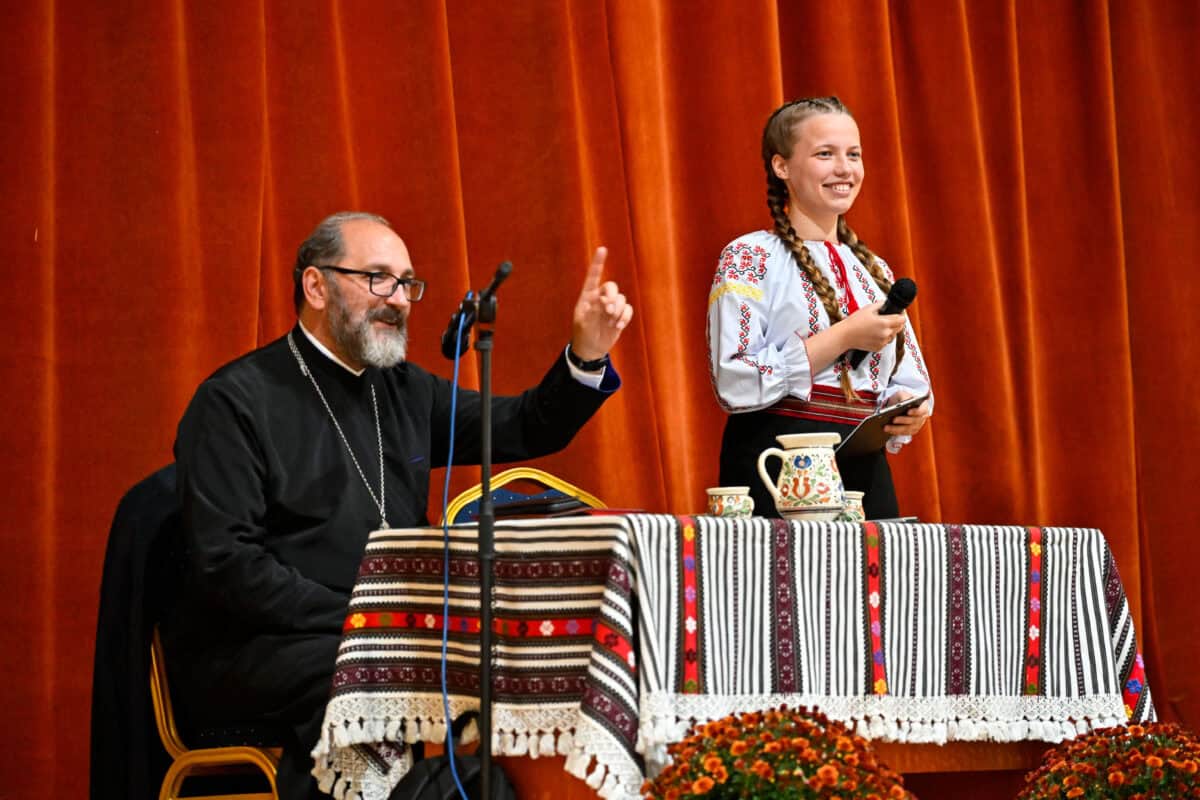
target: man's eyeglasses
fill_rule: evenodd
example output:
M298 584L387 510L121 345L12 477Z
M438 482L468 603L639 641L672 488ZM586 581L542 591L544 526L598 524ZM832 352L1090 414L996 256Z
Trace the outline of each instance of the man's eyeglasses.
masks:
M317 266L318 269L334 271L341 274L366 276L369 282L368 287L370 292L374 295L386 298L392 296L399 287L403 286L406 298L411 302L419 301L422 297L425 289L425 281L410 277L398 277L386 272L370 272L329 265Z

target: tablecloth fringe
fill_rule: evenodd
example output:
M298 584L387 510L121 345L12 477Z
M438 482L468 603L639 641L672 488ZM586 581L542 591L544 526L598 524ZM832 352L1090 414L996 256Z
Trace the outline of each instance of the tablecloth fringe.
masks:
M815 697L795 695L687 695L656 692L644 697L636 748L644 757L651 772L667 762L667 745L684 739L693 723L712 721L734 713L775 708L781 705L817 707L830 718L839 720L866 738L900 742L942 744L950 740L1007 742L1033 740L1057 743L1100 728L1127 724L1119 695L1102 695L1070 699L1070 710L1055 698L1017 696L998 698L952 696L943 698L867 697Z
M446 727L441 719L408 717L403 719L361 719L355 722L331 728L319 741L313 752L314 757L327 756L331 751L381 741L391 741L412 744L419 741L439 743L445 741ZM508 730L496 728L493 735L493 751L499 755L531 757L569 755L575 751L575 737L571 729L547 730L538 729ZM462 742L469 743L478 739L478 729L473 719L465 728L461 737Z
M321 790L339 800L388 800L392 789L412 766L412 755L408 751L391 763L386 775L378 772L377 767L353 746L330 750L326 738L322 737L312 752L315 764L312 772ZM361 726L368 731L371 726Z
M630 758L628 753L616 743L610 734L590 717L581 716L578 722L573 746L565 761L564 770L582 780L604 800L628 800L640 797L640 789L643 779L640 766Z
M543 716L538 725L513 725L516 720L528 718L529 709L521 709L521 715L498 704L493 710L493 754L507 756L543 757L565 756L567 771L583 780L607 800L637 797L642 779L640 768L616 742L608 731L576 712L565 709L542 708ZM385 781L355 747L382 741L411 744L418 741L443 742L446 730L442 717L440 696L432 695L426 698L409 699L405 706L410 712L416 705L418 713L401 717L399 707L390 709L398 716L365 716L365 710L346 704L341 724L328 726L311 753L319 766L314 772L323 791L327 791L340 800L386 800L388 787L396 785L409 766L390 771ZM451 713L456 716L478 705L452 696ZM478 740L478 729L473 719L464 729L460 742L467 743ZM374 702L376 713L383 706L377 698Z
M1057 743L1099 728L1125 724L1125 720L1106 716L1079 720L1029 719L1005 720L974 720L970 719L924 720L890 719L878 716L849 720L856 733L866 738L911 743L928 743L943 744L949 741L984 741L1005 742L1033 740Z

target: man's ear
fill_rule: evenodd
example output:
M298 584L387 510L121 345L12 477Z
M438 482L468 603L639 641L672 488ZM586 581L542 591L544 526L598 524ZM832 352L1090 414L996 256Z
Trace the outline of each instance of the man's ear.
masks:
M317 310L323 310L327 304L328 296L328 287L324 273L313 265L306 267L301 277L301 283L307 305Z
M774 174L781 180L787 180L788 174L787 161L779 154L772 155L771 163Z

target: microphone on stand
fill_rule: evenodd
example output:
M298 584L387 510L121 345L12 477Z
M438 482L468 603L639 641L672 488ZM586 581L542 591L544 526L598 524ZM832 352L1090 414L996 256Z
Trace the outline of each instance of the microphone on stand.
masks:
M894 283L888 294L885 302L878 313L882 315L892 315L901 313L914 301L917 291L916 283L908 278L901 278ZM862 350L855 349L848 352L848 359L851 369L856 369L868 353ZM443 352L445 352L445 346L443 342Z
M476 299L473 292L468 292L458 309L453 314L441 339L441 351L444 357L451 360L464 354L469 346L469 332L477 317L477 309L490 301L502 282L508 277L512 270L512 262L505 261L499 265L492 281Z
M458 308L452 315L448 325L441 339L441 351L444 357L451 360L464 354L469 347L469 332L476 319L476 306L473 296L473 292L469 292Z

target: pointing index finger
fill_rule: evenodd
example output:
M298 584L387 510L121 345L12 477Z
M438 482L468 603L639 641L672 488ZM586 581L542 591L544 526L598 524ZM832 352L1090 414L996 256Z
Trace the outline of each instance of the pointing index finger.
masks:
M585 282L583 287L584 291L594 290L599 287L604 264L607 256L607 249L602 246L596 249L586 275Z

